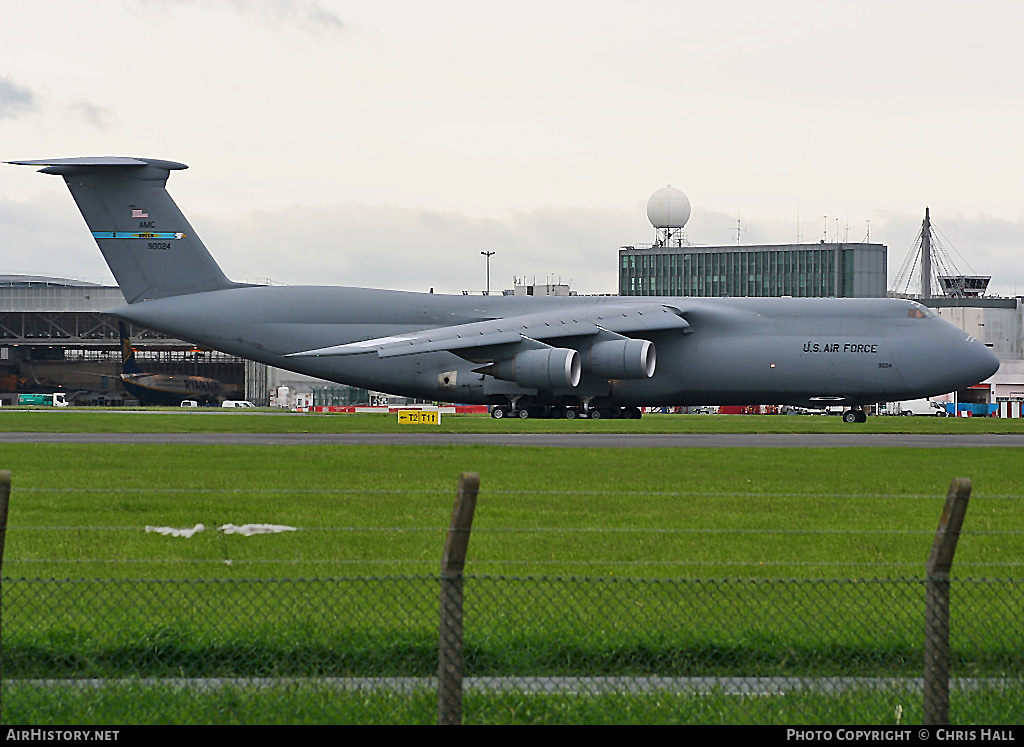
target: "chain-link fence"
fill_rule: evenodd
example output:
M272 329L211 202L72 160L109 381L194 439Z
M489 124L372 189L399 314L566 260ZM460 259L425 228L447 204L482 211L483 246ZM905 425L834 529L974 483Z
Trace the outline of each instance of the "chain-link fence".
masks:
M666 580L468 576L464 578L463 723L921 724L925 583L924 579L833 580ZM9 724L72 723L437 723L438 628L441 580L437 577L396 577L239 581L78 581L3 579L3 721ZM956 580L952 581L950 716L951 723L1015 724L1024 710L1024 600L1020 580Z
M139 580L130 571L129 542L106 554L86 534L137 536L131 527L23 526L14 567L76 568L77 580L0 576L0 716L4 724L537 723L864 724L1016 724L1024 708L1024 580L950 577L950 565L970 487L953 482L925 574L901 578L627 578L617 574L638 565L588 565L589 577L463 574L477 484L462 477L439 573L315 578L241 577ZM7 532L4 518L10 473L0 473L0 561ZM1019 545L998 543L977 565L1020 565L992 558ZM101 577L88 564L121 572L121 578ZM170 561L135 550L135 560ZM238 547L219 564L232 569ZM72 552L85 543L98 558ZM223 531L212 544L227 551ZM61 539L30 540L38 532ZM983 536L1003 538L1002 529Z

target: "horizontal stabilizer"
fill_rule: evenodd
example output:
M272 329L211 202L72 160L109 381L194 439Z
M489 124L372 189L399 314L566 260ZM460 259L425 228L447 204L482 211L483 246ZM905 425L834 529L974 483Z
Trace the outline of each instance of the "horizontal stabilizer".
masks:
M64 166L84 166L93 167L116 166L138 166L155 165L170 170L187 169L187 165L176 162L156 159L143 159L130 157L108 156L95 156L93 157L83 157L10 161L6 163L14 165L45 166L59 167Z

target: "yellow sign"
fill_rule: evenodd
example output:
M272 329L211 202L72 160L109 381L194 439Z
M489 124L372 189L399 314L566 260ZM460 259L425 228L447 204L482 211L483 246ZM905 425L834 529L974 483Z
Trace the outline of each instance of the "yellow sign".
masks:
M418 424L427 425L440 425L440 412L436 410L400 410L398 413L398 420L399 424L403 424L414 425Z

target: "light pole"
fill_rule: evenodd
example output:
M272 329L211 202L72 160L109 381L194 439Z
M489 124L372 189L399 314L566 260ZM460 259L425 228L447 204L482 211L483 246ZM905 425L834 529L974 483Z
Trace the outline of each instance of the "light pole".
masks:
M486 257L486 288L485 295L489 296L490 286L490 257L497 253L493 251L482 251L481 254Z

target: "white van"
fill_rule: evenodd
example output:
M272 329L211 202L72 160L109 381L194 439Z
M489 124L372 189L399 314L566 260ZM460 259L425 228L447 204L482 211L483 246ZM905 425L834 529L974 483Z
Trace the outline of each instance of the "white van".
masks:
M182 400L179 407L198 407L198 401L194 400Z
M887 403L886 410L888 414L905 416L918 415L945 417L947 414L944 404L927 399L916 399L907 401Z
M222 407L227 408L255 408L254 404L248 401L242 400L224 400L222 403Z

